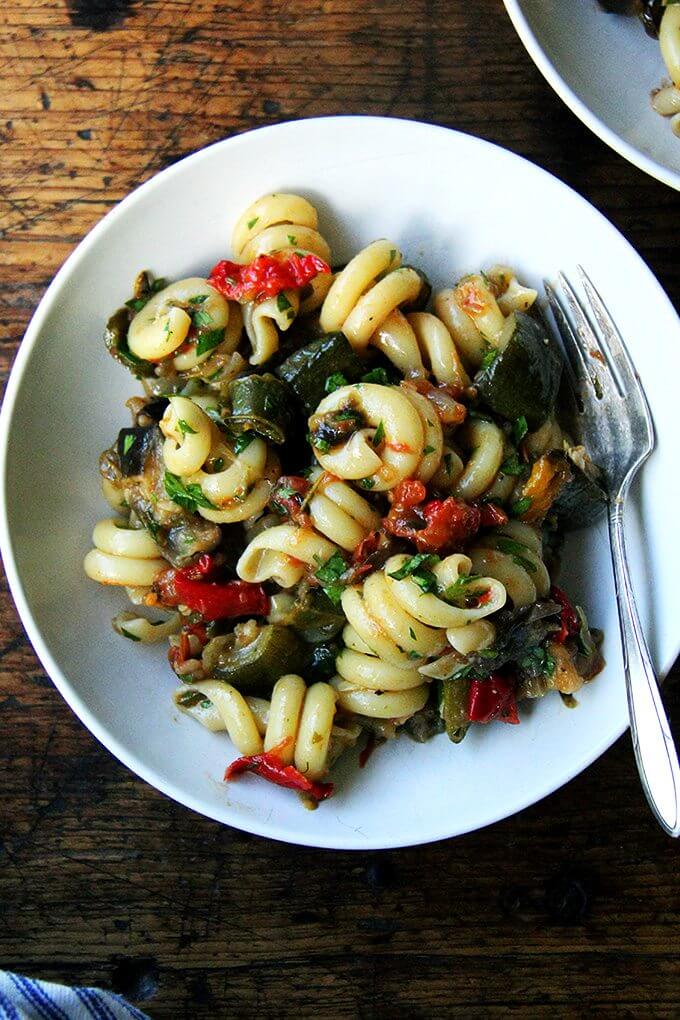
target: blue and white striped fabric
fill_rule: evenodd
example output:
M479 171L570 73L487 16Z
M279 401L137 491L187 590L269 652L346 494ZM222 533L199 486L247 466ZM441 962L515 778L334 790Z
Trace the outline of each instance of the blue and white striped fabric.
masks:
M151 1020L148 1016L116 994L91 987L71 987L33 979L7 971L0 971L0 1020Z

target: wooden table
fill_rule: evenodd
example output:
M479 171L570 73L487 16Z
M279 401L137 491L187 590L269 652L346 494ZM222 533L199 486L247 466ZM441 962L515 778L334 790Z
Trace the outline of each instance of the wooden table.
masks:
M60 699L27 643L5 587L0 611L0 754L3 764L0 893L0 966L55 980L97 984L123 992L157 1018L247 1017L528 1016L678 1017L680 992L677 848L653 823L640 790L627 736L578 779L542 803L486 831L427 847L383 853L331 853L289 847L236 832L188 812L139 781L99 746ZM620 159L585 129L551 92L523 50L498 0L376 0L112 1L4 0L0 19L0 224L2 230L0 367L5 378L27 321L54 272L91 226L136 185L191 151L245 129L298 117L345 112L383 114L434 121L489 138L547 167L601 208L634 244L676 301L680 295L678 196ZM665 696L672 716L680 714L679 690L669 682Z

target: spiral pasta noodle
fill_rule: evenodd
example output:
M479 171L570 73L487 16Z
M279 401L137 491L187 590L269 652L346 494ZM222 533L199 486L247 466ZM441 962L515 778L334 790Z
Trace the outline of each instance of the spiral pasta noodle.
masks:
M516 521L510 521L486 535L469 552L473 570L478 573L482 573L501 582L515 607L520 608L530 605L540 598L545 598L550 590L550 578L542 558L542 542L539 532L528 524Z
M212 523L227 524L247 520L261 512L266 506L279 471L278 460L262 438L253 436L244 448L237 453L201 407L199 401L178 396L169 398L168 407L159 425L165 437L162 456L167 470L179 476L190 485L198 485L208 505L198 505L197 512ZM209 465L213 468L209 472L204 469ZM211 400L202 398L207 405Z
M318 215L316 209L301 196L280 193L263 196L250 205L239 219L233 231L232 246L237 259L246 264L259 256L280 253L315 254L329 264L331 255L329 246L318 230ZM311 281L304 296L293 290L285 290L278 295L259 302L248 302L243 310L245 329L252 346L251 364L258 365L270 359L279 348L279 333L288 330L298 315L306 315L321 305L331 285L332 279L329 273L320 273Z
M216 354L230 354L234 352L241 336L242 318L237 304L228 301L203 278L191 277L174 282L153 295L133 318L129 326L127 341L130 350L137 358L152 362L160 362L174 355L173 366L177 372L188 372ZM214 333L223 336L217 344L213 343L201 354L195 342L186 342L196 314L201 315L201 320Z
M520 286L513 269L497 265L486 274L471 274L461 279L455 287L445 289L435 294L433 302L436 314L445 325L465 366L475 370L479 368L489 349L502 349L506 341L505 328L507 319L515 310L527 311L537 298L537 291Z
M386 492L407 477L430 478L436 470L443 448L443 436L440 424L429 402L419 394L408 388L389 387L373 383L362 383L339 388L322 401L308 423L312 436L325 415L351 410L364 425L354 431L347 441L327 450L314 446L315 456L325 470L344 480L357 480L367 489Z
M98 522L94 529L92 539L95 548L88 552L84 560L84 569L87 576L101 584L128 587L149 587L159 571L168 566L161 550L146 530L132 528L121 519L110 518Z
M335 278L321 308L321 325L324 332L342 331L356 350L366 348L379 328L393 311L402 305L415 300L421 290L422 279L414 269L401 265L402 254L390 240L382 239L373 242L356 255Z
M432 568L437 591L426 591L403 569L408 568L410 557L401 555L390 557L383 570L371 574L360 587L348 588L342 595L342 607L348 622L343 633L345 647L335 662L340 679L336 683L340 704L347 710L378 718L400 718L409 716L424 706L428 695L425 679L418 668L446 649L448 634L474 627L505 604L504 585L490 576L470 579L471 591L484 593L478 605L462 607L446 601L443 595L470 575L471 560L461 554L451 554Z
M301 676L290 674L282 676L274 685L270 702L244 696L231 685L220 680L205 680L192 684L189 690L200 692L211 704L205 708L210 709L208 729L225 729L239 754L251 755L275 749L283 764L293 764L310 779L319 779L326 775L334 729L337 695L332 685L320 682L307 687ZM181 707L181 691L174 701Z
M358 493L350 486L331 475L316 469L310 473L310 479L313 483L313 493L306 508L315 530L339 547L349 552L353 551L370 532L379 527L381 520L379 513Z

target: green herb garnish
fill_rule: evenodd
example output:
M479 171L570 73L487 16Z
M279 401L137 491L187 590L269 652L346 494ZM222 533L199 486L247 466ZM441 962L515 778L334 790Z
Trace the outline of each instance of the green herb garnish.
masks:
M532 497L523 497L513 503L510 508L510 514L514 517L521 517L532 505Z
M198 433L194 430L184 419L178 419L178 427L181 433L185 436L189 434L194 435Z
M212 324L213 318L211 314L205 311L199 309L192 312L192 322L196 329L204 329Z
M374 488L376 482L372 478L368 477L360 479L359 484L362 488L369 490Z
M440 562L440 557L435 554L421 553L408 558L397 571L391 572L388 576L396 580L403 580L410 577L421 589L424 593L433 592L438 592L439 588L438 581L431 568Z
M250 432L245 432L237 435L233 442L233 447L235 454L239 455L251 444L256 437L254 433Z
M124 437L123 444L123 455L126 455L134 444L136 440L136 436L128 434Z
M200 305L204 304L207 299L207 295L195 295L189 299L189 304L194 305Z
M528 424L525 416L520 416L514 421L512 428L512 437L515 444L519 444L528 431Z
M196 356L200 356L214 349L223 341L225 332L224 328L204 331L199 336L197 341L195 350Z
M292 306L290 302L283 291L280 291L276 298L277 307L279 311L284 312L292 310Z
M526 546L521 543L511 539L503 537L497 537L495 543L497 549L502 552L512 557L513 562L532 573L536 572L537 568L535 564L524 555L529 551Z
M256 216L247 222L247 226L248 230L250 230L255 226L259 219L259 216Z
M384 368L379 367L373 369L361 377L361 382L368 383L373 383L381 385L389 385L390 381L387 373Z
M526 465L521 462L516 452L514 452L504 460L499 469L501 474L512 476L517 476L523 474L526 470Z
M345 586L340 579L347 569L347 565L343 557L340 552L335 552L326 562L321 565L314 576L320 583L323 590L327 596L334 605L340 604L341 599Z
M178 505L189 512L195 513L199 507L215 509L214 505L203 493L199 483L184 484L178 476L166 470L164 477L164 488L169 498Z
M344 386L348 385L348 381L342 372L336 372L326 378L324 386L324 391L329 394Z
M481 370L485 370L493 364L499 353L498 349L493 347L489 347L483 356L481 364Z
M432 445L428 445L423 448L423 456L426 456L434 452L435 452L435 447L431 446Z
M384 440L385 434L385 430L383 421L381 420L378 425L373 436L372 440L372 444L374 448L379 447Z

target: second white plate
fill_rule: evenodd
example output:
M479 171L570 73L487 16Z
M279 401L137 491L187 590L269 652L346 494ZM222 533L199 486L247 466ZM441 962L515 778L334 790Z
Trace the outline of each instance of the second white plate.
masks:
M651 106L650 94L667 76L657 41L648 37L637 17L609 14L594 0L578 0L566 3L562 0L504 0L509 15L528 52L547 81L569 107L590 129L624 158L659 180L680 191L680 139L674 135L667 120L656 113Z

